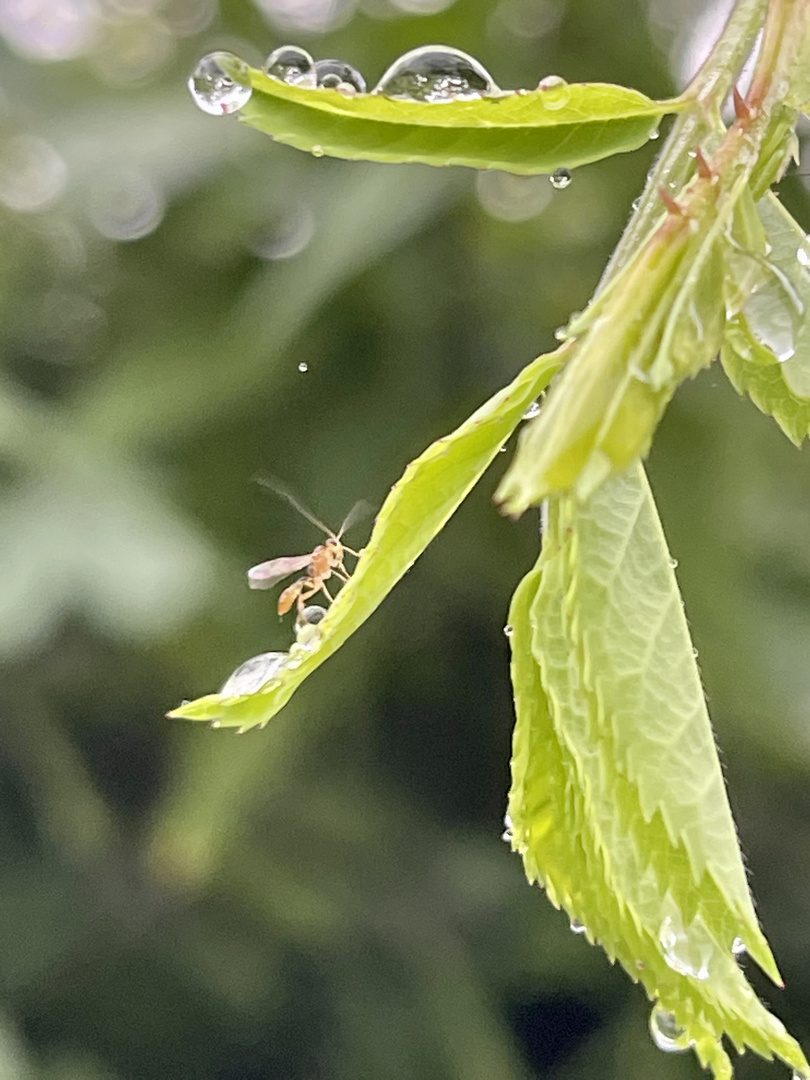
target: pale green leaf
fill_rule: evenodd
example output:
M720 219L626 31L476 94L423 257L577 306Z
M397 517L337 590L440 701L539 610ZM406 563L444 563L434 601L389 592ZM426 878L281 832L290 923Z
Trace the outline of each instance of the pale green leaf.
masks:
M653 135L662 117L682 107L677 101L657 102L632 89L608 84L570 84L566 101L541 90L517 92L472 100L436 103L390 99L378 94L358 94L350 98L332 89L305 89L283 83L251 68L252 97L239 113L242 121L266 133L278 141L312 153L354 160L459 165L525 174L550 173L559 168L571 168L641 147Z
M681 1045L692 1044L702 1063L723 1079L733 1074L721 1039L727 1035L740 1051L747 1045L766 1057L779 1056L798 1070L808 1068L799 1046L756 998L731 952L735 937L741 937L753 957L778 981L778 972L753 910L680 598L658 518L640 465L601 486L585 507L570 496L552 499L541 559L517 591L511 612L514 686L517 710L509 807L514 848L522 853L529 879L541 881L553 902L564 907L648 992L685 1030Z
M558 367L560 358L554 354L534 360L511 384L492 397L453 433L434 442L420 457L410 464L384 503L356 569L317 628L318 634L308 647L294 646L289 662L277 678L255 694L224 698L215 693L178 707L169 716L194 720L215 721L218 726L244 728L267 723L287 702L300 684L364 623L457 509Z
M810 400L798 397L786 384L783 364L778 363L773 353L755 339L744 317L740 315L727 325L726 337L721 353L721 362L731 383L740 394L747 395L762 412L773 417L788 437L799 447L810 432Z

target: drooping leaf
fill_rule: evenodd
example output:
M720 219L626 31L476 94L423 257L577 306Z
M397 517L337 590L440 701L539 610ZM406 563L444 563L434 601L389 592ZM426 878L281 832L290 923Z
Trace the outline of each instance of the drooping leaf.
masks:
M272 136L275 140L312 153L354 160L457 165L527 174L551 173L560 168L571 168L641 147L653 135L662 117L681 108L678 102L657 102L630 88L596 83L567 85L564 93L539 90L451 102L423 102L393 99L375 94L358 94L350 98L332 89L303 89L271 78L251 68L252 97L239 113L242 121Z
M560 364L559 353L541 357L526 367L512 383L492 397L453 433L434 442L421 456L410 464L393 488L376 519L374 528L350 581L343 588L306 648L296 642L284 669L260 691L236 698L212 694L183 705L168 715L173 717L217 722L217 726L245 729L268 722L287 702L300 684L363 624L453 514L511 434L534 399L541 393Z
M612 473L619 472L647 453L656 427L678 384L712 362L720 347L724 320L722 238L737 199L745 189L745 177L737 179L718 206L710 192L697 216L689 218L670 215L634 258L567 331L573 342L573 357L553 388L541 414L522 435L517 455L496 495L508 513L518 514L553 493L573 489L584 499Z
M586 927L588 935L621 963L679 1029L678 1047L693 1046L702 1063L724 1080L733 1072L721 1040L726 1035L740 1051L747 1045L768 1058L776 1054L799 1071L808 1068L799 1046L753 994L732 951L736 937L775 980L779 975L753 909L678 590L654 505L640 465L605 483L584 506L570 495L552 499L541 557L517 591L510 615L517 722L514 736L509 810L514 849L522 854L528 877L544 885L553 901Z

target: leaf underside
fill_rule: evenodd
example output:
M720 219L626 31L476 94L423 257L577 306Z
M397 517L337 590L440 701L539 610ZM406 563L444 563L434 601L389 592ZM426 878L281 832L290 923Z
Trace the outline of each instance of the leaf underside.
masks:
M742 938L751 956L778 982L778 971L754 913L675 577L643 469L636 466L606 483L584 507L569 495L552 500L541 558L517 590L511 611L512 673L517 712L509 803L513 849L522 853L527 876L545 887L552 902L587 927L588 939L599 942L685 1030L682 1046L692 1045L703 1065L725 1080L733 1071L720 1039L726 1034L740 1052L747 1045L768 1059L775 1054L799 1070L807 1067L799 1046L754 995L731 950L735 938Z
M559 91L533 91L448 103L405 101L368 93L349 97L330 89L303 89L273 79L251 68L252 97L240 112L240 120L272 136L275 140L312 153L351 160L422 163L439 166L457 165L527 174L551 173L560 168L572 168L640 147L656 132L661 117L681 108L677 102L657 102L632 89L603 83L569 84L565 104L560 104Z
M309 650L301 650L277 678L256 693L235 698L212 694L183 705L170 713L171 717L214 722L219 726L244 730L267 723L287 702L301 683L351 636L364 623L454 513L560 365L559 357L553 353L530 363L512 383L492 397L453 433L433 443L419 458L412 462L387 498L376 519L371 536L353 574L318 627L318 636Z

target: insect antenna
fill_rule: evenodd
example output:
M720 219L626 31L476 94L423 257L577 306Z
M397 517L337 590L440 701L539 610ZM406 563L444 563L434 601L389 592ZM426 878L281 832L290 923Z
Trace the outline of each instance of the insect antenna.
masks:
M289 503L299 513L312 524L323 532L329 537L335 536L334 532L311 512L283 483L276 478L261 474L253 476L254 481L272 492Z
M339 531L336 535L337 540L341 539L346 532L361 521L370 516L374 513L375 508L368 500L359 500L351 509L344 520Z

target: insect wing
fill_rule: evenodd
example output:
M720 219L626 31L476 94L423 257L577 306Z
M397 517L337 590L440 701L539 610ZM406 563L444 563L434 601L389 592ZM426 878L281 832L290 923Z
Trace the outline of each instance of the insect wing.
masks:
M249 569L247 573L249 587L258 590L270 589L277 583L290 575L306 568L311 560L311 554L297 556L281 557L263 562Z
M264 475L257 475L254 480L286 501L307 520L328 536L333 535L332 530L321 521L277 478Z

